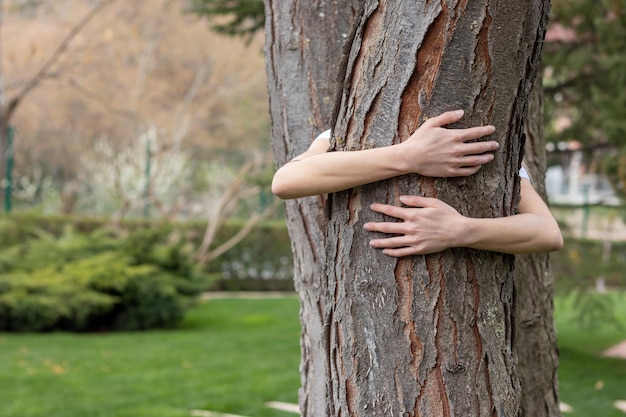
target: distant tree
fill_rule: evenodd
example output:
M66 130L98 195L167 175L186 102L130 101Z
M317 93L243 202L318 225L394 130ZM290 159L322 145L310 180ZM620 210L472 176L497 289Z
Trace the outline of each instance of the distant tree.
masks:
M218 21L212 20L212 29L220 33L232 35L251 35L262 29L264 25L264 7L263 0L188 0L190 4L189 10L196 14L208 17L221 16L225 18L225 21Z
M602 168L612 178L617 190L624 194L626 187L626 122L624 115L626 100L626 55L624 51L626 43L626 5L625 1L605 0L553 0L551 26L544 50L547 131L548 141L555 142L566 140L577 140L582 142L590 154L598 148L611 148L612 152L603 152ZM558 119L566 124L555 124Z

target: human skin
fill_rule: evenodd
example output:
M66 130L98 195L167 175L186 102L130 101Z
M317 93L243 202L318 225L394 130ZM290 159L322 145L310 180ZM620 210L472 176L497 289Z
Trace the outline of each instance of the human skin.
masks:
M463 115L462 111L444 113L427 121L405 141L399 144L385 147L346 152L327 152L330 141L323 139L315 140L309 149L286 164L277 171L272 182L272 192L283 199L289 199L335 192L409 173L417 173L425 176L442 177L469 176L476 173L482 165L493 160L491 152L497 149L499 145L496 141L467 142L492 134L496 129L492 126L484 126L465 129L447 129L442 126L459 121Z
M472 176L485 164L493 160L492 152L498 149L498 142L490 140L466 142L486 137L495 131L494 126L482 126L463 129L446 129L447 125L463 118L463 111L446 112L428 120L405 141L396 145L365 150L342 152L327 152L330 140L321 138L314 141L309 149L286 164L277 171L272 182L272 192L283 199L289 199L335 192L410 173L434 177ZM363 225L367 231L389 234L394 236L371 239L370 245L383 251L386 255L397 257L438 252L451 247L465 247L509 253L526 253L554 251L562 248L563 242L559 227L548 208L527 179L521 179L519 214L497 218L471 218L460 215L454 208L437 199L417 196L400 196L403 207L374 203L370 208L374 211L396 218L398 222L370 222Z

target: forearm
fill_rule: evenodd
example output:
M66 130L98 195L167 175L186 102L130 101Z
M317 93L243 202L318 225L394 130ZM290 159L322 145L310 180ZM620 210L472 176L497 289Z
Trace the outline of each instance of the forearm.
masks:
M460 241L456 246L470 247L470 248L516 254L543 252L548 252L560 249L563 243L559 227L554 218L531 213L526 213L500 218L466 218L466 227L460 237Z
M303 159L289 162L277 171L272 182L272 192L283 199L289 199L307 196L331 193L390 178L408 173L403 162L401 146L396 145L386 147L355 151L328 152L310 156Z

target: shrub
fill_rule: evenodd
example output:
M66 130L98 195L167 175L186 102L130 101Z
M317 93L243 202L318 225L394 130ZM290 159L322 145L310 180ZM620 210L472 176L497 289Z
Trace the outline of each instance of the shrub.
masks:
M117 251L129 260L130 265L155 265L161 270L178 277L174 284L177 292L183 296L192 297L207 289L228 290L272 290L293 291L293 266L290 242L285 223L281 221L267 222L257 227L238 245L206 266L200 267L190 261L194 249L198 247L206 226L204 222L169 223L143 219L129 219L124 221L122 233L110 231L105 220L89 218L56 216L42 216L35 213L19 213L0 215L0 232L4 238L0 241L0 274L14 273L20 271L32 272L48 266L60 267L74 261L108 251ZM231 220L218 233L215 244L219 245L239 230L243 223Z
M59 330L82 331L105 330L132 330L174 326L182 317L185 311L209 285L209 276L191 262L187 245L182 239L174 238L170 226L149 228L137 227L135 231L121 238L103 227L79 233L69 222L51 232L37 227L17 233L22 236L20 243L0 250L0 330L21 331L44 331Z
M74 280L65 278L61 272L50 269L44 269L31 274L27 273L0 276L0 330L13 331L47 331L56 329L73 330L89 330L91 317L97 314L101 314L111 309L117 300L113 297L79 285Z
M131 265L130 260L116 252L108 252L69 263L61 268L51 267L37 270L31 273L11 274L0 276L0 329L12 331L42 331L59 330L82 331L105 330L135 330L173 326L180 320L191 301L177 291L176 282L179 278L152 265Z

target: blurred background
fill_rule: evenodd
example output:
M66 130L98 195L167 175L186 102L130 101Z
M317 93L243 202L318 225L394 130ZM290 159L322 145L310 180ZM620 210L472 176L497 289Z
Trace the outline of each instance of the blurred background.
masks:
M0 167L2 210L0 224L0 416L153 416L204 415L285 416L294 414L268 406L271 402L297 403L299 347L298 301L293 294L291 250L281 205L268 191L274 167L270 150L269 114L263 53L263 5L261 0L104 0L4 0L0 2ZM553 211L567 237L564 249L551 256L556 290L556 317L561 353L560 385L564 412L577 416L617 416L626 414L625 360L605 358L602 353L626 339L624 297L626 246L626 3L622 0L553 0L551 19L545 43L543 74L547 168L545 185ZM610 353L626 356L626 347Z

